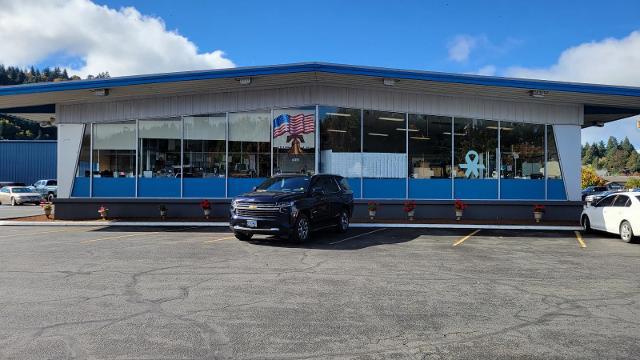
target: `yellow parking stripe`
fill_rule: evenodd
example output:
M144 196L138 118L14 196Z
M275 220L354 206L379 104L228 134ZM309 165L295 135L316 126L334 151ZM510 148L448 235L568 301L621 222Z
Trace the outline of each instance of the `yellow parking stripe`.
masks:
M197 228L192 226L193 227L189 227L178 229L172 229L163 231L149 232L137 233L114 236L111 236L94 239L82 241L79 243L86 244L101 241L117 239L124 238L139 236L155 235L163 233L176 232Z
M580 247L582 248L586 248L587 247L585 242L584 241L580 232L578 231L574 231L575 235Z
M235 237L236 236L232 236L228 237L225 237L216 239L208 240L204 241L203 243L205 244L212 243L225 240L234 239Z
M479 229L477 230L476 230L464 237L452 244L453 247L460 245L461 244L468 239L476 234L482 230Z

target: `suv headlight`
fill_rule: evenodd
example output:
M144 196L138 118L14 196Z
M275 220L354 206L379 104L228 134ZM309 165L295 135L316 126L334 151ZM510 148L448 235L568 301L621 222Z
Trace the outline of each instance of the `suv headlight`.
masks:
M238 203L238 201L236 200L232 200L230 204L230 207L232 211L237 207Z
M277 203L277 207L279 207L281 213L282 212L286 212L290 209L292 212L296 210L295 203L295 201L288 201L286 202L281 202Z

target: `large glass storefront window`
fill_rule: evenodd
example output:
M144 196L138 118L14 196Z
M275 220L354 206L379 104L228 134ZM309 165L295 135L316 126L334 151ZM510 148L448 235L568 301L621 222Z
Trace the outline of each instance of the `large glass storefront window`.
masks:
M363 194L364 198L405 198L407 169L406 142L406 114L400 113L366 110L363 114Z
M501 162L500 166L501 176L500 194L502 199L545 199L544 162L544 133L545 129L544 125L509 122L500 122L500 148Z
M135 196L135 172L136 140L136 122L125 122L127 123L94 124L93 129L93 197L130 197Z
M182 120L178 118L166 118L168 119L139 120L139 169L138 197L181 197L180 179L181 175L181 158Z
M273 170L274 174L292 173L315 174L315 107L310 108L282 109L274 110L273 115Z
M454 139L454 162L453 166L455 179L454 186L454 197L460 199L498 199L498 168L497 164L498 132L498 121L462 118L455 118L453 131Z
M84 127L80 150L76 167L76 176L74 180L73 188L71 194L72 197L90 197L91 165L90 161L91 145L91 124L85 124Z
M566 192L562 175L561 164L559 154L557 148L554 130L552 125L546 125L547 137L547 165L545 169L548 180L547 181L547 198L553 200L566 200Z
M355 197L361 197L361 184L362 164L361 141L361 110L335 107L320 107L319 112L320 134L320 172L340 175L345 177L353 191Z
M184 124L184 162L183 197L225 197L225 189L226 165L225 157L226 153L226 114L206 115L187 116L183 118Z
M410 114L408 120L408 129L409 159L408 163L409 183L409 198L424 199L451 199L451 162L452 140L451 131L453 118L449 117Z
M228 186L228 196L234 196L250 190L271 175L271 111L262 112L229 113L229 144L228 171L229 175Z

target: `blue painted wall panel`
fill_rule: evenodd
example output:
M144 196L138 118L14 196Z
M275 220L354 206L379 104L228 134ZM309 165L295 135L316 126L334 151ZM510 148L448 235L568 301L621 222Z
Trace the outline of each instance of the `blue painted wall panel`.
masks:
M545 200L545 179L501 179L501 199L538 200Z
M363 197L371 199L401 199L405 198L405 194L406 182L404 178L398 179L383 179L365 178L363 181Z
M93 197L135 197L135 178L121 178L93 178Z
M451 199L451 189L452 183L451 179L409 179L409 198L414 199Z
M455 186L455 199L498 199L498 179L455 179L454 188Z
M225 198L225 178L185 178L183 181L183 197L199 198L203 199L208 198Z
M86 177L76 177L74 181L73 189L72 190L71 197L89 197L90 189L90 178Z
M16 141L4 140L0 142L0 181L8 181L23 182L28 185L40 179L56 179L56 161L57 145L55 141Z
M566 200L566 193L563 179L548 179L548 200Z
M229 197L231 197L245 193L251 191L254 186L258 186L261 183L267 179L265 178L228 178L228 193Z
M360 178L347 178L347 181L353 192L354 199L355 198L361 198L362 196L361 182Z
M159 178L140 178L138 185L138 197L164 198L180 198L180 178L175 178L161 177Z

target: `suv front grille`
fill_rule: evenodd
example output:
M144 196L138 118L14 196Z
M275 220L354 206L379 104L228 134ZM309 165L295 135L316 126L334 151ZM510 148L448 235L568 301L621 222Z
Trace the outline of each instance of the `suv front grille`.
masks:
M261 204L241 202L237 204L235 210L237 215L245 217L262 218L266 218L270 219L278 217L280 213L280 208L272 203L267 203Z

